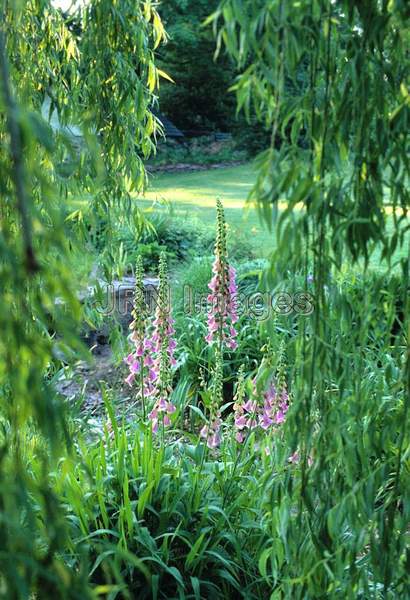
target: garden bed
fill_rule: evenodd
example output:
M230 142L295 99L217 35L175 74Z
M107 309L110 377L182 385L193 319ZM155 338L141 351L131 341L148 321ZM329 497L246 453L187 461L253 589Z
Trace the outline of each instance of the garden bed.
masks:
M205 171L213 169L218 169L239 166L246 164L246 161L236 160L238 161L226 161L208 164L190 163L183 163L169 164L154 166L153 165L149 167L149 172L153 173L158 172L170 173L179 172L186 172Z

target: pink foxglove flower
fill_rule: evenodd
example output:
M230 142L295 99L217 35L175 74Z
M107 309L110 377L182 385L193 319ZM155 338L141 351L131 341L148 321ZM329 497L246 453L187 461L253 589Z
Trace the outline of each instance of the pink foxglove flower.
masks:
M221 419L218 413L215 418L211 421L209 425L204 425L200 432L200 437L206 440L207 446L211 449L215 449L220 445L221 439L220 428L221 430Z
M288 462L292 464L299 464L301 460L301 459L300 455L298 451L296 451L288 458ZM308 456L307 459L307 463L309 467L313 465L313 458L310 456Z
M280 351L276 377L270 380L264 392L257 389L258 375L252 381L252 391L250 397L246 399L243 366L239 372L237 390L234 405L234 423L237 441L241 443L252 429L259 435L267 436L274 432L285 422L287 413L289 409L289 397L286 385L284 363L283 359L284 351L283 346ZM267 354L260 365L260 372L269 371L273 368L272 361L272 355L269 345L266 350Z
M236 338L237 334L234 325L238 319L237 312L237 288L234 268L229 265L226 244L226 225L222 203L217 199L217 227L215 247L215 257L212 269L212 277L208 285L210 292L208 296L208 332L205 339L208 344L215 344L215 363L213 371L213 379L211 387L212 398L210 410L209 425L202 429L201 436L206 438L208 447L213 448L218 447L221 441L220 426L220 414L219 409L223 402L223 353L225 348L235 350L237 346Z
M277 391L275 384L271 383L268 388L263 397L264 401L262 412L259 418L259 424L263 429L268 430L273 424L282 424L285 420L285 416L289 408L288 401L288 396L286 388L281 391Z
M135 378L135 374L131 372L125 380L126 383L131 387L133 385Z
M137 257L134 302L132 314L133 319L130 325L131 332L129 339L133 346L133 350L127 356L124 360L129 369L129 374L125 380L128 385L136 390L136 397L141 401L143 413L143 417L145 420L145 407L146 401L150 394L150 389L147 385L147 381L150 377L149 366L149 342L147 338L148 334L148 314L144 295L143 272L142 257Z
M236 440L241 444L245 439L247 434L246 430L253 428L257 425L256 417L257 415L257 405L256 401L251 401L245 397L246 392L245 387L246 384L244 366L242 364L238 372L238 378L235 395L234 396L234 424L237 430L236 435ZM254 391L255 389L255 382L253 382Z
M293 463L299 463L300 457L298 451L295 451L290 457L289 455L288 462Z
M237 294L236 273L234 268L229 265L227 253L226 240L226 225L223 208L220 200L217 200L217 231L215 247L215 257L212 269L213 275L208 285L210 292L208 296L208 333L205 338L208 344L217 343L221 349L225 347L231 350L235 350L237 346L236 338L237 333L233 325L238 321L237 306Z
M171 316L166 258L164 251L160 256L159 271L159 279L158 302L154 322L154 331L152 336L154 357L149 369L149 379L153 386L153 396L155 400L154 406L149 415L152 425L152 432L157 432L160 421L163 426L168 426L172 423L170 417L177 409L170 400L172 389L172 367L175 363L174 353L176 346L176 341L173 336L175 332L173 320Z

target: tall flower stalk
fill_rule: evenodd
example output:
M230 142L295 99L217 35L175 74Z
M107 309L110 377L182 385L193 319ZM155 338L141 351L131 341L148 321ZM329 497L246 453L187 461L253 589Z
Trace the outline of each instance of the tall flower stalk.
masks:
M211 398L209 424L204 425L200 432L200 436L205 439L208 447L212 449L216 448L220 445L221 439L221 417L220 408L223 403L223 357L218 347L215 352L215 364L212 375L212 381L210 390L211 394Z
M208 296L208 312L207 319L208 331L205 338L208 344L215 347L215 362L212 374L210 415L209 423L202 428L200 434L206 441L208 447L215 448L221 443L221 419L220 408L223 403L223 365L225 348L234 351L237 347L236 339L237 334L234 324L238 321L237 308L237 290L235 269L229 265L226 238L226 224L223 207L221 202L218 198L216 202L217 215L216 236L212 277L208 285L210 292Z
M208 296L208 332L205 339L209 344L216 343L222 353L224 347L234 351L237 347L236 337L237 333L234 326L238 319L237 310L237 296L236 273L235 269L229 265L226 241L226 225L223 207L221 202L218 198L217 203L217 223L215 249L215 257L212 269L213 275L211 280L208 285L210 292Z
M176 347L174 324L171 314L169 288L166 256L163 251L160 256L159 269L159 279L158 300L154 323L154 329L152 337L154 357L153 368L156 376L153 397L155 401L152 409L149 415L152 425L152 432L157 433L160 424L167 426L171 424L170 416L174 413L176 409L175 405L171 402L172 386L172 369L175 364L174 352Z
M252 391L251 398L246 398L246 383L244 375L243 364L238 373L238 379L236 391L234 398L234 423L237 430L236 433L236 439L240 444L245 440L245 431L254 429L258 424L257 416L258 414L258 405L256 399L257 395L256 384L256 377L252 381Z
M250 398L246 397L242 372L239 376L234 406L234 422L236 430L236 438L239 443L244 442L246 435L246 431L254 430L264 437L272 435L285 421L289 406L289 397L286 382L286 369L284 355L284 347L282 343L279 352L275 376L269 375L266 382L263 386L264 391L258 390L259 380L263 380L263 373L273 369L273 358L270 346L265 348L265 355L256 375L252 381L252 391ZM266 447L266 452L270 454L270 448Z
M126 357L125 361L129 369L129 374L125 381L131 387L136 387L136 396L141 402L144 421L146 417L146 400L153 392L153 383L157 376L155 372L152 368L153 364L151 353L153 346L148 336L149 317L144 294L143 269L142 258L138 255L135 272L136 280L135 284L134 303L132 313L132 321L130 325L131 333L129 337L134 349Z
M245 369L244 365L242 364L239 369L235 394L233 399L234 401L234 422L237 429L236 436L236 440L240 443L244 441L244 433L243 431L247 424L247 419L245 405L246 390Z
M264 430L268 430L273 426L282 424L285 420L286 414L289 408L289 398L286 381L285 352L283 342L280 347L276 375L276 379L270 382L267 390L264 395L264 401L262 413L259 420L260 425Z

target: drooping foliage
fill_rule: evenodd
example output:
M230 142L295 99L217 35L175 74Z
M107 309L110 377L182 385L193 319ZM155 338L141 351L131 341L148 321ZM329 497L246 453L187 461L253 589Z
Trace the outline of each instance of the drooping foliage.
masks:
M219 47L225 47L236 60L240 71L235 84L239 106L249 115L253 113L271 129L271 147L257 158L258 179L251 196L265 222L276 231L277 246L264 282L270 287L291 279L293 271L302 270L306 278L312 268L315 296L313 319L301 325L288 339L287 352L292 355L295 378L294 405L288 424L301 451L301 482L296 488L290 479L276 486L272 497L279 506L284 520L261 556L261 570L273 585L278 598L346 597L401 597L406 577L405 523L408 516L408 472L410 377L408 326L409 253L408 194L409 109L408 72L409 9L403 2L331 2L320 0L296 2L223 0L212 17ZM356 263L366 287L354 302L347 287L331 292L349 260ZM397 322L395 333L380 334L381 323L374 321L375 304L384 303L386 323ZM371 253L380 252L380 274L370 274L365 270ZM401 276L401 286L393 285L389 275L393 266ZM279 213L278 200L286 200L287 208ZM379 357L370 369L369 357ZM393 260L398 247L402 258Z
M235 85L239 107L249 114L253 111L271 129L271 146L259 159L259 176L253 195L268 224L272 223L276 202L285 198L290 208L283 217L283 221L299 202L306 208L306 216L297 226L306 229L307 223L320 222L322 233L330 227L332 234L324 243L330 243L329 251L339 265L344 248L348 249L355 260L359 255L367 258L375 241L383 244L383 255L388 257L402 241L407 222L404 213L409 205L407 160L409 119L408 64L409 10L402 2L342 2L336 4L321 0L297 3L280 1L258 2L224 0L211 18L218 30L218 47L224 45L236 60L240 71ZM288 254L281 251L286 247L301 254L300 237L292 234L289 225L283 228L279 253L286 264ZM389 214L393 214L395 225L393 235L386 236L386 222ZM312 234L312 241L316 247L323 234ZM288 143L277 144L278 137ZM296 245L287 244L291 237Z
M30 0L26 2L2 2L0 12L0 291L0 381L1 412L0 493L0 546L1 595L8 598L29 597L33 590L42 597L87 597L87 587L81 573L71 571L56 554L66 543L66 531L58 502L50 488L48 474L56 466L51 458L64 441L64 422L61 405L51 388L54 359L64 357L68 361L73 350L81 353L76 336L80 307L72 285L74 279L70 264L70 230L65 219L67 212L63 197L71 190L84 194L91 189L100 193L106 211L108 198L126 199L130 189L140 189L146 180L141 157L148 157L153 145L156 124L150 110L159 77L153 62L153 52L165 34L154 6L149 2L123 2L116 4L103 0L87 2L75 16L65 16L48 1ZM64 126L75 126L81 129L80 150L76 149ZM25 462L27 448L33 448L36 459L29 471ZM48 122L56 115L59 125L53 129ZM27 429L27 425L35 425L35 434Z

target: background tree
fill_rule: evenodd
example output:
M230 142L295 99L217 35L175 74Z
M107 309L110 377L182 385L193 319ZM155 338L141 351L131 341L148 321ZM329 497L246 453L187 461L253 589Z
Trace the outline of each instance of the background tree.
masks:
M158 61L162 68L171 75L175 83L163 82L159 96L160 110L166 114L180 129L201 131L219 131L232 133L238 147L246 150L252 156L269 145L269 134L263 125L250 115L248 121L243 114L237 113L235 96L230 90L237 72L235 62L223 51L215 58L215 42L211 30L204 26L205 19L218 5L217 0L170 0L161 4L158 9L165 24L169 38L168 43L162 46L158 53Z
M160 109L171 118L179 128L197 130L228 130L235 111L235 96L226 92L233 81L235 66L232 60L225 55L215 62L215 42L209 28L203 28L203 22L210 12L218 6L217 0L170 0L161 5L159 9L169 37L168 43L162 46L158 54L159 62L174 80L176 84L164 83L160 92Z

